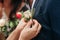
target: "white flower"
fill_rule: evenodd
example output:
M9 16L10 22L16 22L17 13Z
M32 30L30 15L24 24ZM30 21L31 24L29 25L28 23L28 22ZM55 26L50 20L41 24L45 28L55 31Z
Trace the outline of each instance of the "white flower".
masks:
M31 14L30 10L28 10L24 12L24 17L27 18L31 18L32 16L32 12Z
M0 27L3 27L4 26L6 22L5 19L0 19Z

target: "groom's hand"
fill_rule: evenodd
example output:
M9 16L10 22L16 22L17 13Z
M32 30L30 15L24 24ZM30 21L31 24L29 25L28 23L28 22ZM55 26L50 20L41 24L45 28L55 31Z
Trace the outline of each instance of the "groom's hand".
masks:
M35 20L33 20L34 23L32 27L31 28L32 22L32 20L30 20L22 31L20 35L19 40L31 40L33 38L39 33L41 29L41 25Z

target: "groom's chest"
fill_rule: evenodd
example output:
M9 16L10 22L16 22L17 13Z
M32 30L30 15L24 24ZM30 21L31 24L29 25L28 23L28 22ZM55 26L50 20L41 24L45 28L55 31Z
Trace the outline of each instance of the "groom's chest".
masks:
M46 3L48 1L44 0L46 1L42 0L36 0L34 4L34 7L33 7L35 10L35 15L34 16L42 13L45 9Z

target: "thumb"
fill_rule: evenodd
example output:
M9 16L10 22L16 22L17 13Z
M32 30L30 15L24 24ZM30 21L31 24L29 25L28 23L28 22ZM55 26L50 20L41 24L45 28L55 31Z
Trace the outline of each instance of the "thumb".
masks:
M23 18L19 21L22 22L20 21L25 22L25 18Z
M38 27L39 23L35 20L33 20L34 24L32 28L34 29L38 29Z
M31 20L27 23L26 27L30 28L32 24L32 20Z

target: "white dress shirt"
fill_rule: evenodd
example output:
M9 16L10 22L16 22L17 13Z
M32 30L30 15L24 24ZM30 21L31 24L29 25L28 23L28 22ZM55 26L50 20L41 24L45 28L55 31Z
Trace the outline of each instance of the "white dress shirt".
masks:
M33 0L33 2L31 8L32 10L34 6L36 0ZM26 4L26 6L30 11L30 7L29 4Z
M31 6L32 10L35 3L36 0L33 0L32 7Z

